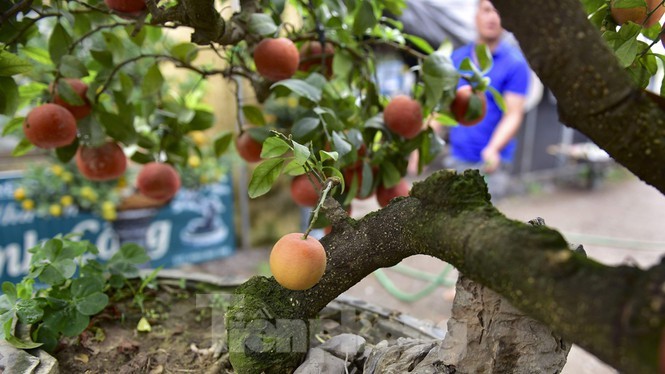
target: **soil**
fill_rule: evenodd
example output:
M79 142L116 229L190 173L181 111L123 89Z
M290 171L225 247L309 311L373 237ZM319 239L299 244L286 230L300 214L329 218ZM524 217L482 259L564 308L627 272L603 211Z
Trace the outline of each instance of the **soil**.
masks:
M154 288L145 292L144 314L131 297L123 298L96 317L85 332L78 337L65 341L54 355L59 362L61 373L72 373L157 374L162 373L233 373L227 354L223 329L214 329L214 318L222 315L226 301L223 295L229 295L231 288L208 287L195 289L179 287L176 280L165 280ZM334 336L344 333L351 333L362 336L370 345L385 340L391 343L401 336L422 339L442 338L444 332L430 326L424 326L397 312L372 305L362 300L348 297L341 297L331 303L319 313L317 329L310 341L310 347L314 347ZM152 330L148 332L136 331L142 315L147 315ZM211 298L199 298L203 295L211 295ZM362 366L354 369L362 371Z
M196 291L163 285L159 289L146 291L145 309L152 329L150 332L138 332L136 328L142 316L141 309L134 303L132 297L121 300L107 309L93 320L90 327L80 336L64 343L64 347L54 355L58 359L62 373L148 373L177 372L204 373L212 369L218 370L230 367L224 355L217 359L209 348L213 346L211 323L211 308L197 308Z

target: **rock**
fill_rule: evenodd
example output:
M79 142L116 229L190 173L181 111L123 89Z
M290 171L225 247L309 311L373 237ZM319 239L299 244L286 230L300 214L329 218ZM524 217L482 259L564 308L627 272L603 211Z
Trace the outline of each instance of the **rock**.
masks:
M307 357L304 362L295 370L294 374L318 374L322 373L331 374L342 374L346 373L347 363L345 360L341 359L322 349L318 348L313 348L308 351Z
M424 340L399 338L396 343L390 345L380 344L374 347L364 366L364 373L373 373L398 374L402 373L423 374L432 374L437 372L434 364L438 359L438 341L434 340Z
M40 374L54 374L58 373L58 365L56 360L46 352L41 350L35 350L37 356L32 355L26 351L15 347L3 340L0 340L0 372L9 373Z
M562 370L571 345L555 334L544 324L525 315L497 294L461 275L458 281L452 316L448 323L448 332L439 351L439 360L447 365L456 367L458 372L473 373L499 373L508 372L518 374L543 373L556 373Z
M333 337L322 344L318 348L322 349L332 354L341 359L353 361L358 353L363 353L366 342L364 338L358 335L345 333Z

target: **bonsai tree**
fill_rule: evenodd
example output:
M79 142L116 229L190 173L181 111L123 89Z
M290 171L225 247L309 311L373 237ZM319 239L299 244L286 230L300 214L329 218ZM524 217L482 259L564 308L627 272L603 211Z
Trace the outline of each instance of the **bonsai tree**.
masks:
M248 189L251 197L265 194L279 177L295 176L294 196L315 196L297 202L314 207L310 227L332 223L332 232L320 241L326 253L306 233L281 239L274 263L277 272L292 255L302 269L311 267L315 279L282 274L275 279L253 278L237 291L249 297L239 299L227 314L229 333L266 307L274 318L307 321L332 299L375 270L416 254L430 254L454 265L465 276L496 291L516 307L623 372L655 372L664 356L660 349L665 318L662 286L665 276L662 263L644 271L630 266L607 267L570 250L562 235L548 228L510 221L493 207L485 185L478 173L438 173L413 187L408 197L392 200L385 208L357 222L349 218L345 209L352 199L399 186L411 152L418 152L420 169L434 158L441 145L427 118L446 124L461 115L451 108L458 81L462 78L478 92L489 90L484 74L493 64L486 48L478 47L476 64L467 60L463 73L455 70L449 58L450 45L430 47L423 39L401 32L399 22L383 17L384 11L399 15L403 1L304 0L288 2L297 16L286 17L284 1L242 0L222 9L207 0L155 1L59 1L15 0L0 7L0 109L8 119L2 134L18 134L23 139L14 151L17 156L34 146L53 150L63 160L73 157L81 146L99 145L110 139L125 146L132 160L146 164L157 161L181 165L196 148L180 140L187 131L208 129L212 124L210 111L188 105L187 97L172 96L162 70L170 64L203 79L218 75L238 85L249 82L260 105L244 104L238 88L237 113L253 126L239 120L236 134L222 133L215 138L216 152L223 153L234 140L243 159L257 163ZM515 34L533 69L557 98L561 121L586 135L642 180L665 193L665 170L658 166L665 158L665 121L662 97L643 90L665 56L652 52L663 31L648 19L662 14L660 2L617 0L547 0L535 2L494 0L506 27ZM231 362L238 372L280 372L294 368L302 360L303 352L250 351L246 341L290 339L274 331L240 329L230 336ZM418 79L411 97L383 98L374 79L375 65L373 46L394 47L418 59ZM183 26L192 30L189 42L161 43L165 31ZM291 109L285 117L261 110L282 101ZM224 64L210 65L196 58L205 51ZM301 255L284 251L294 242ZM47 29L48 41L35 37ZM72 139L72 123L76 123L77 135ZM469 103L467 110L483 113ZM131 66L143 67L131 74Z

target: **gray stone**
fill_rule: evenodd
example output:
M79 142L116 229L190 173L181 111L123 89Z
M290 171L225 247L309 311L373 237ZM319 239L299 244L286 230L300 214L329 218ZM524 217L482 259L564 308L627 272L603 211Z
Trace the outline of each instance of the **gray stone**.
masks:
M571 346L554 333L544 324L525 315L496 293L460 275L454 302L452 317L448 322L448 332L439 351L439 360L447 365L456 367L460 373L501 373L508 372L516 374L547 373L559 373L562 369Z
M437 373L433 362L438 361L438 354L432 354L432 351L436 352L438 348L438 341L434 340L422 340L414 339L400 338L393 344L374 347L364 366L364 373L370 373L397 374L404 373L429 374Z
M334 355L339 358L352 361L359 352L362 353L366 344L366 340L361 336L353 334L346 333L334 336L319 346L318 348L322 349Z
M9 373L38 374L58 374L58 365L56 360L47 353L41 350L36 350L37 357L24 350L16 348L4 340L0 340L0 372Z
M341 374L346 373L347 366L347 362L319 348L311 348L308 352L307 356L304 362L295 370L294 374Z

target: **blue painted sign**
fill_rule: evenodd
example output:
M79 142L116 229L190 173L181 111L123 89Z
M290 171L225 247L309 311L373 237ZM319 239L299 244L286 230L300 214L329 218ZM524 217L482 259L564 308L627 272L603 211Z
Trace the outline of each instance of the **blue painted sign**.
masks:
M152 260L146 267L174 267L189 263L197 263L221 258L233 254L235 247L235 236L233 221L233 196L230 176L226 175L217 183L208 185L198 190L181 189L168 205L160 208L131 210L119 212L117 221L108 222L95 215L85 212L69 212L65 217L38 217L31 211L24 211L13 196L20 173L0 173L0 282L6 281L17 282L26 274L29 266L30 254L26 251L45 239L51 238L58 234L83 233L82 239L89 240L99 248L101 261L110 258L124 242L137 242L146 248Z

